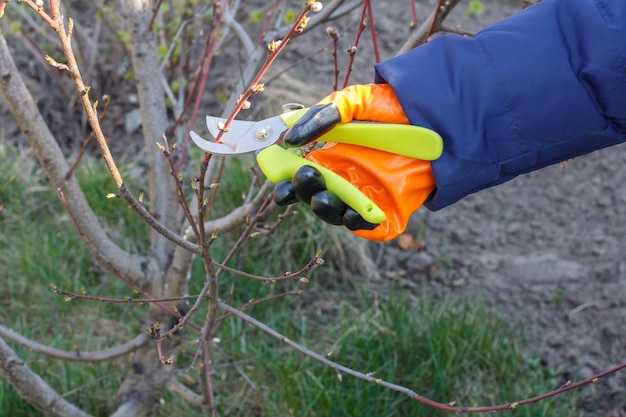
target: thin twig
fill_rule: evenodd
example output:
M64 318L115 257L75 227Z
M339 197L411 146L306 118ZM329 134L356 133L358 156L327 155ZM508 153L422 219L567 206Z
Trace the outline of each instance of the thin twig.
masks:
M474 37L476 33L460 30L458 29L445 26L442 25L439 30L441 32L455 34L460 35L466 37Z
M265 18L264 19L263 25L256 43L257 47L262 43L267 33L273 17L277 10L282 0L276 0L270 7L268 12L264 13Z
M95 301L103 303L120 304L133 304L142 305L154 303L185 301L196 300L200 296L196 295L164 297L152 298L133 298L127 297L123 298L105 297L92 295L85 293L79 294L64 290L54 287L53 290L57 295L62 295L67 297L67 301L80 300Z
M183 399L188 403L192 405L199 406L205 404L205 397L201 395L196 393L178 381L173 377L168 383L167 388L178 396L179 396Z
M368 22L372 39L372 43L375 62L378 63L381 61L380 56L378 45L377 33L375 25L373 13L370 0L364 0L367 2L367 6Z
M417 27L419 22L418 21L416 7L416 1L414 0L409 0L411 12L411 14L410 31Z
M430 15L416 30L412 31L409 37L396 54L400 55L428 41L429 37L439 31L442 23L448 15L461 0L446 0L445 4L440 4L443 3L439 0L438 2L438 6Z
M263 77L271 65L282 51L290 40L298 33L303 31L308 21L308 14L310 10L307 4L300 13L286 35L281 40L273 41L268 44L268 54L264 63L261 68L253 79L248 87L239 98L234 108L226 119L223 127L215 139L216 144L220 142L224 134L228 129L229 126L242 109L251 95L263 92L263 86L260 82ZM204 159L208 162L211 154L206 153Z
M55 16L52 17L45 12L42 4L41 6L37 4L31 0L20 0L26 4L40 16L48 25L54 29L56 27ZM51 0L51 10L57 10L53 4L55 2L58 6L58 1Z
M292 296L299 296L303 294L304 290L296 290L292 291L276 294L259 299L252 299L237 308L242 312L252 307L272 301ZM221 322L233 315L227 312L216 319L217 322Z
M191 103L191 99L195 97L195 99L187 125L187 130L183 142L181 155L179 160L178 171L182 171L186 160L189 137L189 133L192 129L195 123L198 114L201 101L208 77L219 39L223 21L222 16L223 10L228 9L228 0L224 0L221 2L215 1L213 5L213 14L210 21L208 33L202 60L200 62L200 67L198 76L192 90L189 93L188 99L185 104L180 116L176 121L175 126L182 120L183 115L186 113ZM170 130L173 134L175 127Z
M154 298L135 283L125 274L110 262L107 266L114 274L135 291L143 296L147 301ZM177 318L182 322L185 318L179 312L167 306L161 302L155 302L153 303L159 308L169 314ZM79 227L71 209L67 203L61 191L59 190L59 197L62 204L70 216L76 228L80 231ZM82 236L87 246L92 246L91 241L86 236ZM51 284L52 290L57 291L56 285ZM204 297L201 292L200 298ZM189 313L185 316L192 316ZM172 334L176 331L169 331ZM194 252L198 250L194 247ZM199 299L195 302L199 303Z
M74 163L72 164L65 177L67 179L69 179L80 162L87 148L87 147L94 135L93 129L83 141L83 143ZM103 112L99 115L99 122L101 123L108 113L109 107L111 100L110 96L107 95L103 96L104 106Z
M160 7L163 2L163 0L158 0L158 1L153 10L153 14L148 27L149 27L150 30L153 30L155 21L159 11Z
M219 307L231 314L238 317L296 350L335 370L339 374L344 373L360 379L403 394L423 404L437 409L459 413L493 412L516 408L523 405L535 403L585 385L596 383L602 378L626 368L626 362L576 383L570 381L557 389L544 394L523 400L514 402L491 406L465 407L442 403L431 400L406 387L392 383L352 369L331 360L327 356L319 354L290 339L259 321L250 316L227 304L220 302Z
M333 45L332 53L333 59L334 72L333 91L338 91L338 79L340 71L338 65L338 53L337 55L339 35L336 29L332 27L328 27L326 33L331 37Z
M444 0L438 0L434 10L434 17L430 25L427 33L424 40L424 43L428 42L430 39L435 30L435 28L438 23L438 17L444 10L445 12Z
M335 41L331 40L326 43L322 44L322 46L303 57L297 60L292 62L286 67L282 69L276 73L270 78L269 77L265 83L267 86L279 77L284 74L306 62L307 62L312 58L319 55L323 51L332 43ZM334 54L336 57L336 49Z
M224 20L227 25L233 30L241 42L248 56L251 56L255 48L255 46L252 40L246 31L239 22L237 22L231 12L229 7L225 7L223 13Z
M365 16L367 12L369 2L364 0L361 10L360 17L359 15L358 25L353 44L347 49L349 56L348 63L344 74L344 78L342 88L344 88L348 85L349 79L353 69L354 59L357 52L360 38L367 25L367 20L366 22Z
M199 240L200 236L198 228L190 209L182 187L183 183L183 175L178 171L174 164L172 157L172 151L178 148L177 143L170 147L165 134L163 138L165 144L162 147L162 151L169 165L171 175L175 183L176 194L186 219L194 234L195 238Z
M232 258L240 249L245 241L249 240L252 237L251 234L252 229L254 228L259 218L259 217L263 215L264 209L268 207L272 200L270 198L266 198L261 206L254 216L246 218L247 225L243 231L240 235L238 239L232 246L227 254L222 261L222 264L227 264ZM219 277L223 269L219 269L215 277L219 279Z
M243 277L259 281L267 282L272 284L281 281L296 279L302 279L301 275L306 272L317 266L323 265L324 261L319 255L319 253L303 267L297 271L292 273L286 273L282 275L273 277L265 277L251 274L213 261L213 265L220 269L224 270Z
M212 372L212 363L208 344L204 344L203 348L204 364L204 373L207 386L207 395L209 402L212 417L217 417L217 404L215 403L215 399L211 376Z

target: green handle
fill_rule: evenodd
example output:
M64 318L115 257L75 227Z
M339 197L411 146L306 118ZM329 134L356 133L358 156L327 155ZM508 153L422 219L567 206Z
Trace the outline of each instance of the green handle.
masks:
M353 121L349 123L339 124L316 140L323 142L333 142L353 144L380 150L417 159L433 161L441 156L443 149L443 141L440 135L429 129L418 126L398 124ZM298 121L308 109L305 108L290 112L281 115L281 118L289 128Z
M367 221L371 223L376 224L383 222L386 218L385 214L378 206L347 180L330 170L324 167L298 156L292 152L284 149L277 145L272 145L259 152L256 157L259 166L268 179L275 183L286 180L291 180L296 171L302 166L307 165L314 167L320 171L326 183L327 189L335 194L345 203L352 208L358 213Z

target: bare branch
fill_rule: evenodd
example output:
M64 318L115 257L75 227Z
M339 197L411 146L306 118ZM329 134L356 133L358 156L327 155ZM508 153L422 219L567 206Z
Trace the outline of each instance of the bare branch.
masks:
M198 406L205 404L205 399L203 395L198 394L191 390L175 379L171 379L167 387L168 389L185 400L187 402L193 405Z
M40 377L36 374L32 372L26 363L18 357L16 353L5 343L3 339L0 339L0 375L8 380L11 384L25 400L48 416L61 417L89 417L90 415L82 411L67 401L55 391Z
M154 270L163 270L163 265L158 265L156 269L154 264L168 260L167 253L152 252L151 263L146 258L131 255L118 248L98 226L98 222L73 178L65 180L64 176L70 170L58 146L38 112L31 96L20 77L6 47L6 41L2 38L4 46L0 44L0 57L6 56L0 67L0 74L3 74L0 83L15 119L34 149L38 159L46 171L49 179L58 189L64 204L70 213L81 236L94 256L107 268L119 271L139 282L147 282L154 281ZM98 116L89 99L89 87L84 84L73 51L70 38L67 34L61 18L54 25L67 60L63 67L70 72L80 99L100 148L102 156L122 196L131 206L152 228L153 233L157 233L164 238L160 246L164 251L168 240L183 246L187 243L168 227L168 223L176 223L173 209L169 216L164 212L159 212L153 197L151 209L163 218L163 222L158 221L131 193L124 182L112 156L98 120ZM169 178L165 159L160 157L158 167L150 166L151 170L165 165L156 183L167 183L173 190L173 185ZM176 199L160 197L167 200L166 206L176 206ZM148 147L160 156L157 146ZM164 123L165 117L154 117ZM38 116L35 121L31 118L33 114ZM153 236L153 243L160 240ZM23 101L19 97L31 98ZM106 257L108 251L113 254ZM164 190L163 195L170 195ZM11 85L11 74L14 81ZM164 184L160 187L169 187Z
M236 34L242 43L246 52L248 56L251 56L255 48L253 41L245 30L240 23L236 21L229 7L228 6L223 9L223 14L225 22Z
M436 7L431 14L410 36L398 52L398 55L405 53L427 41L430 36L435 32L439 31L442 23L450 12L461 0L451 0L446 2L445 6Z
M62 192L75 217L79 233L90 242L89 248L93 256L103 265L108 265L114 262L117 268L134 279L141 279L145 276L140 266L146 261L144 257L132 255L118 247L107 235L86 200L74 176L66 180L65 176L70 168L52 134L41 116L29 91L26 87L15 65L3 34L0 31L0 88L12 114L33 150L47 177L54 187Z
M175 194L174 185L169 174L167 163L155 143L161 139L167 128L168 119L165 101L165 94L161 83L155 81L161 78L160 65L157 46L154 32L149 28L153 13L152 1L144 0L130 0L122 3L126 17L126 22L130 37L131 55L140 106L148 170L149 194L151 205L151 212L155 213L167 229L177 230L180 224L175 215L177 204L176 198L172 198ZM152 231L152 250L155 259L162 263L166 262L171 251L171 244L156 232Z
M69 351L53 348L33 340L27 338L7 327L0 325L0 336L20 344L26 347L31 351L43 354L56 359L72 361L87 362L99 362L108 360L125 355L132 352L144 343L148 339L147 335L143 333L131 340L121 345L111 348L93 352Z
M126 416L142 417L152 415L145 411L145 407L140 401L136 400L132 400L126 402L119 407L110 417L128 417Z
M245 223L245 219L251 214L256 212L262 204L268 194L270 189L273 185L268 181L266 181L253 200L249 203L238 207L222 217L210 220L205 223L205 228L207 235L210 235L217 230L221 234L229 232ZM275 204L271 204L264 213L268 214L279 208Z
M346 0L334 0L329 3L324 5L324 8L318 13L311 18L308 27L310 29L319 25L335 19L345 14L358 7L362 4L362 0L356 0L346 3Z
M437 409L459 413L467 413L490 412L514 409L520 406L538 402L585 385L596 383L602 378L626 368L625 362L610 369L575 383L569 381L560 387L547 393L519 401L490 406L481 406L465 407L442 403L427 398L404 386L398 385L355 370L330 360L327 356L316 353L283 335L261 322L246 314L240 310L220 301L218 306L223 310L239 318L281 341L296 350L334 369L338 375L344 373L360 379L403 394L418 402Z

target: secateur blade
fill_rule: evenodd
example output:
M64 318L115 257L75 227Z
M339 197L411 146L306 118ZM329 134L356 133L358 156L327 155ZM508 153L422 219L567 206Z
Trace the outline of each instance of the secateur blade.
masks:
M287 128L284 122L277 116L257 122L249 121L234 120L228 125L228 130L223 132L220 143L204 139L191 130L190 135L197 146L207 152L224 155L229 155L246 153L259 151L277 142L282 132ZM206 119L207 128L213 137L217 138L221 131L220 126L226 123L226 119L211 116L207 116Z
M232 143L247 135L252 128L255 122L239 120L232 120L228 127L228 130L223 133L221 142ZM220 126L224 126L227 120L228 119L210 116L206 116L206 124L210 134L216 139L221 131Z
M201 137L193 131L190 131L190 136L194 143L201 149L206 152L214 154L223 155L231 155L240 153L237 148L233 144L225 143L218 143L207 140Z

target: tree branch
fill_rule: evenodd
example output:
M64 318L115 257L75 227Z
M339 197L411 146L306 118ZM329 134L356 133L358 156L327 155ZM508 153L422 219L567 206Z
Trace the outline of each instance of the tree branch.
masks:
M196 406L200 406L206 403L204 396L196 393L175 379L171 379L167 387L170 391L179 396L189 403Z
M144 274L140 267L145 262L145 257L133 255L119 248L107 235L86 200L75 178L71 176L68 180L65 177L70 168L65 159L62 152L42 117L29 91L25 85L15 65L2 32L0 30L0 88L13 116L34 152L37 159L44 170L48 179L54 187L62 192L68 205L75 216L77 228L82 237L90 242L89 249L96 260L102 265L114 264L118 269L134 279L144 279Z
M432 34L440 30L442 23L450 12L461 0L448 0L446 4L440 7L436 7L431 14L409 37L398 52L398 55L405 53L414 48L426 42Z
M131 340L121 345L115 347L94 352L69 351L53 348L33 340L29 339L14 331L4 326L0 325L0 336L24 346L31 351L43 354L56 359L72 361L89 362L99 362L109 360L132 352L148 340L147 335L143 333Z
M253 200L246 204L238 207L222 217L205 222L205 228L207 235L210 235L217 230L221 234L229 232L245 223L245 219L251 214L255 213L261 206L269 193L269 190L274 186L268 181L266 181ZM266 209L265 214L269 214L279 208L274 204L272 204Z
M55 391L40 377L31 371L27 364L19 358L15 352L0 337L0 375L7 379L25 401L32 405L48 416L61 417L89 417L90 415L82 411L67 401Z
M168 121L164 90L161 84L157 80L161 79L160 65L157 46L154 32L150 28L150 23L153 15L152 2L148 0L131 0L122 2L126 18L126 22L130 37L131 56L141 113L144 140L148 170L150 209L156 216L168 229L177 230L181 223L176 217L177 200L173 181L169 173L168 163L154 142L161 141L167 127ZM151 234L152 244L151 251L154 256L161 264L161 269L165 267L172 250L171 243L166 239L153 230Z

